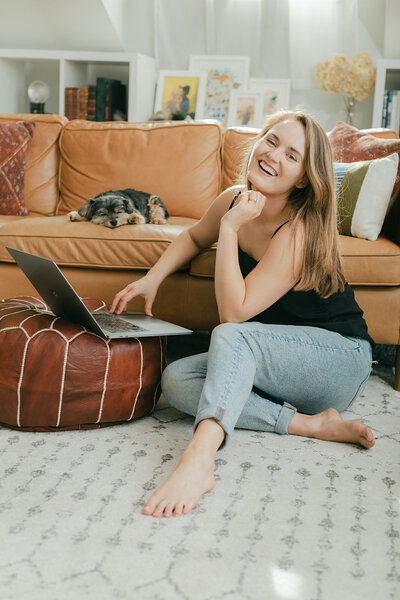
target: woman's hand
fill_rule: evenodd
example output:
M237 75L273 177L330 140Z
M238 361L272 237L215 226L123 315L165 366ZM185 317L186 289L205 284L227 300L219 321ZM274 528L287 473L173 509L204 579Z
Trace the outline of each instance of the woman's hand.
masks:
M225 213L221 220L221 226L227 225L234 230L238 231L242 225L258 217L261 213L264 207L267 198L259 192L251 190L242 193L236 205Z
M137 296L142 296L145 300L145 315L153 316L151 311L153 302L157 293L159 285L151 276L147 275L130 284L118 293L115 296L110 309L111 314L115 311L119 315L122 311L126 310L128 302L133 298Z

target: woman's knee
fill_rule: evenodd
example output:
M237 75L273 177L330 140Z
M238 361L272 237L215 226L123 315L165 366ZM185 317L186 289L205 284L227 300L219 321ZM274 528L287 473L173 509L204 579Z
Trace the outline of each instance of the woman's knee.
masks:
M228 322L217 325L213 330L211 335L211 339L210 343L219 344L230 344L234 341L236 344L242 337L242 330L241 323L232 323Z

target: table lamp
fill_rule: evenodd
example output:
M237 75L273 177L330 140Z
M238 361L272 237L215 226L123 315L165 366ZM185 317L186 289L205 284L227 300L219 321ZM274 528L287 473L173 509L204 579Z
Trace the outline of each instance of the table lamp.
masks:
M36 114L40 114L44 113L44 104L48 98L50 93L49 88L45 82L38 80L34 80L36 81L31 82L28 88L27 92L30 102L30 112Z

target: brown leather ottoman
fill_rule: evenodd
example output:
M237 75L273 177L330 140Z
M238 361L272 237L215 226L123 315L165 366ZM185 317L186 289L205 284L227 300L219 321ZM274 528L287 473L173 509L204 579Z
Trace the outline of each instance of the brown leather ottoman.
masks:
M133 420L149 413L154 409L159 397L161 373L165 365L165 338L156 337L139 339L106 341L81 326L55 317L41 299L30 297L17 297L0 302L0 424L12 428L30 431L54 431L59 430L97 428ZM90 310L105 308L104 303L96 300L83 300Z

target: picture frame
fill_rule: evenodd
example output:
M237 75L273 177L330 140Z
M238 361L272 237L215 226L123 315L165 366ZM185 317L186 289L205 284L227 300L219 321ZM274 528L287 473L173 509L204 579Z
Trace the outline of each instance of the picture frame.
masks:
M228 127L240 126L257 128L261 128L263 117L263 110L264 96L263 92L256 92L249 90L243 90L233 90L230 95L229 108L227 123Z
M249 82L249 89L253 91L258 91L263 93L264 97L264 103L262 122L271 114L277 111L285 108L289 108L290 98L290 79L277 79L255 78L251 78Z
M197 71L169 70L160 70L158 78L154 109L155 114L161 111L167 118L171 119L173 114L179 112L183 112L190 116L194 119L197 118L198 107L204 103L205 90L206 84L206 76L204 72Z
M228 118L230 95L231 91L241 89L248 89L250 61L250 56L201 55L190 55L189 69L195 71L201 71L206 73L206 84L204 102L199 106L198 119L217 119L226 127Z

